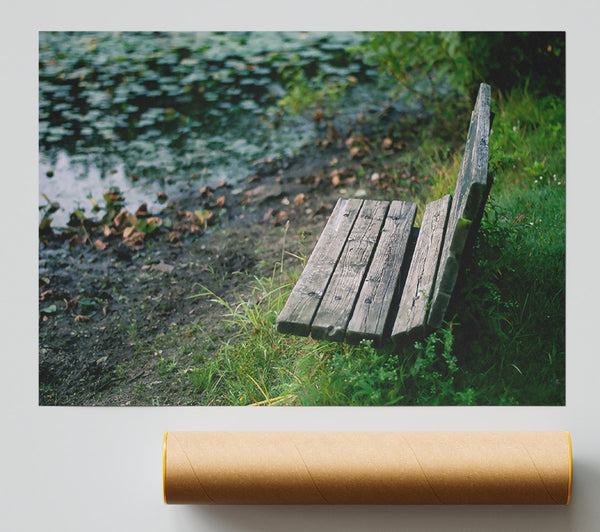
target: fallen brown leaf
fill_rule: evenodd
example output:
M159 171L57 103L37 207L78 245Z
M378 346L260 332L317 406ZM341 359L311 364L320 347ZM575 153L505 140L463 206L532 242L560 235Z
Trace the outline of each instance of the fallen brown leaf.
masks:
M145 202L140 205L135 214L136 217L141 218L145 218L149 216L148 208L147 207L147 202L146 204Z
M303 206L306 202L306 195L303 193L299 193L294 199L294 203L299 206Z
M99 250L105 250L107 246L107 244L103 242L99 239L98 238L95 242L94 240L94 247Z
M281 211L277 214L276 219L276 223L281 223L289 219L291 214L286 211Z
M126 227L130 226L134 226L137 222L137 218L126 209L122 209L115 217L113 221L115 227L117 231L122 232Z
M172 226L173 232L183 233L189 231L189 225L185 223L180 222L175 224Z
M124 238L124 243L129 246L138 246L142 244L145 238L145 234L142 232L131 232L129 236Z
M162 225L162 219L157 217L149 217L147 220L148 225L153 225L158 226Z
M276 210L274 209L269 209L265 214L263 217L263 221L265 221L265 222L273 219L276 214Z
M64 293L64 292L58 290L52 289L50 289L45 291L40 294L39 299L40 301L44 301L52 299L59 299L63 297Z
M135 232L135 227L133 226L129 226L125 228L123 232L123 236L125 240L129 239L131 235Z

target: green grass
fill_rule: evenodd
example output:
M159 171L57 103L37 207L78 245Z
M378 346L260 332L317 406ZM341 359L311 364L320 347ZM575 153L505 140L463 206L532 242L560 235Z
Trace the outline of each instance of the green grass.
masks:
M187 374L195 389L198 404L233 405L563 405L565 398L565 102L556 98L536 99L525 91L515 91L496 100L489 166L495 181L464 281L458 285L444 327L422 340L395 350L378 350L367 344L352 346L278 334L274 323L299 272L285 272L278 266L269 278L256 279L252 297L229 303L206 291L202 295L218 301L235 335L221 343L196 345L198 364ZM432 176L428 199L433 199L454 184L460 161L459 154L445 158L429 157L428 175Z

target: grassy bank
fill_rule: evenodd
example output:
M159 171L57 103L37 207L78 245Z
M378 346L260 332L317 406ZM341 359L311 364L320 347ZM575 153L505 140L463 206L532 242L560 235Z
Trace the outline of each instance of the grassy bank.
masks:
M276 265L271 276L256 279L252 296L227 302L206 291L196 295L216 299L232 334L227 340L207 341L194 346L195 366L176 378L192 379L195 403L219 405L562 405L565 398L565 100L556 97L538 98L523 90L514 90L508 94L495 94L490 169L495 179L476 247L463 284L459 285L444 327L413 345L390 352L363 345L354 347L277 334L274 327L276 317L300 272ZM411 152L430 179L418 198L421 203L452 190L462 155L458 151L441 158L437 155L445 149L427 144L427 153ZM282 254L296 252L292 249L282 249Z

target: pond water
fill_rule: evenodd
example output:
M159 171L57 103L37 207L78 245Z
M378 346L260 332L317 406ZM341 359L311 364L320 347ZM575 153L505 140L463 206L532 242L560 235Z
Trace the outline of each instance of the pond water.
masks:
M40 32L39 78L40 206L57 201L61 208L53 215L54 225L63 226L76 207L89 216L93 199L101 205L103 193L113 186L121 189L127 207L134 210L144 201L151 210L158 208L157 196L160 191L170 197L181 192L184 183L215 184L224 180L235 186L250 177L261 161L282 160L295 154L316 135L318 125L309 113L289 113L294 106L303 107L307 93L317 98L313 103L328 106L335 100L337 119L353 118L371 106L376 72L351 51L367 38L363 33L236 32L228 33ZM334 87L334 92L326 93L324 87Z

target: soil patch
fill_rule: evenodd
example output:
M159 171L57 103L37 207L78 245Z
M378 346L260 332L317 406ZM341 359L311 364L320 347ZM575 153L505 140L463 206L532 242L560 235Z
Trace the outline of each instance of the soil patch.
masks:
M225 309L207 297L191 297L207 290L232 304L250 294L254 277L269 276L283 255L287 268L299 267L299 256L308 256L338 197L356 195L383 196L387 194L377 183L369 183L369 191L358 188L356 173L358 161L343 143L328 143L324 146L310 146L294 159L283 162L263 161L256 165L256 174L236 190L225 184L212 188L189 188L188 193L168 201L160 213L137 212L138 219L156 217L162 222L149 234L143 234L138 241L131 238L137 230L118 232L84 219L70 231L56 232L48 230L41 235L39 290L40 304L39 403L45 405L167 405L204 404L190 380L185 378L185 370L197 363L199 351L205 356L232 333L223 317Z

